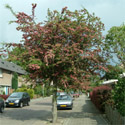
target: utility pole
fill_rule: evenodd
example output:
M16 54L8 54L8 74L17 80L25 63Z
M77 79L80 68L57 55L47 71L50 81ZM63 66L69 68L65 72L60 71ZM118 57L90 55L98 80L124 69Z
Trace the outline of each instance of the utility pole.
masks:
M44 83L43 85L43 99L44 97Z

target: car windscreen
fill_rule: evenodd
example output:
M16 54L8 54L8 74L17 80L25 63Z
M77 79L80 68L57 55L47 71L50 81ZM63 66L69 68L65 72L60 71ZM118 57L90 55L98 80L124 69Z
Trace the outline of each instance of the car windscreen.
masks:
M56 99L59 100L70 100L72 99L68 96L60 96Z
M72 94L74 94L74 91L69 92Z
M8 97L11 98L21 98L22 97L22 93L13 93Z
M60 92L60 96L63 95L67 95L67 93L65 92Z

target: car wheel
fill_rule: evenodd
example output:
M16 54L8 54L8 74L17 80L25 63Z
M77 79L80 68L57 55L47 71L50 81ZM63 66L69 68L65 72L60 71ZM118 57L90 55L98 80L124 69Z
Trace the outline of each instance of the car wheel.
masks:
M20 103L20 108L24 107L23 106L23 102Z
M7 103L6 105L5 103L5 107L8 107Z
M58 108L57 106L57 110L60 110L59 106Z
M27 103L27 106L29 106L29 100Z
M0 108L0 112L3 113L4 111L4 107L2 105Z

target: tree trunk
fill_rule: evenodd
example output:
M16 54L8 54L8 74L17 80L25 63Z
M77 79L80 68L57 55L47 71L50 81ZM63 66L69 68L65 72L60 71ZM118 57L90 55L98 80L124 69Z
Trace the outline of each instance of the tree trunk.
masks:
M57 86L55 84L57 83L54 83L54 88L52 102L52 122L55 123L57 122Z

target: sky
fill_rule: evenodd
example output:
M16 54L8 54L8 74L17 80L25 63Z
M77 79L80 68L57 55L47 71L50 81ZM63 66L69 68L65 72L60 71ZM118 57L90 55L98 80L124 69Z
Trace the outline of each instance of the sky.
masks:
M9 10L5 8L5 5L8 4L12 7L15 12L24 12L30 14L31 14L31 4L33 3L37 3L37 7L36 8L35 13L37 20L41 22L41 21L46 20L47 12L48 8L51 10L56 10L61 11L62 8L67 6L69 10L73 11L82 9L82 7L86 8L89 12L90 14L95 13L96 16L100 17L105 26L105 31L102 33L105 35L107 34L109 29L114 26L119 26L125 22L125 0L0 0L0 43L5 42L13 42L18 43L21 39L21 32L17 31L16 28L17 25L15 24L9 24L9 21L15 20L15 18Z

